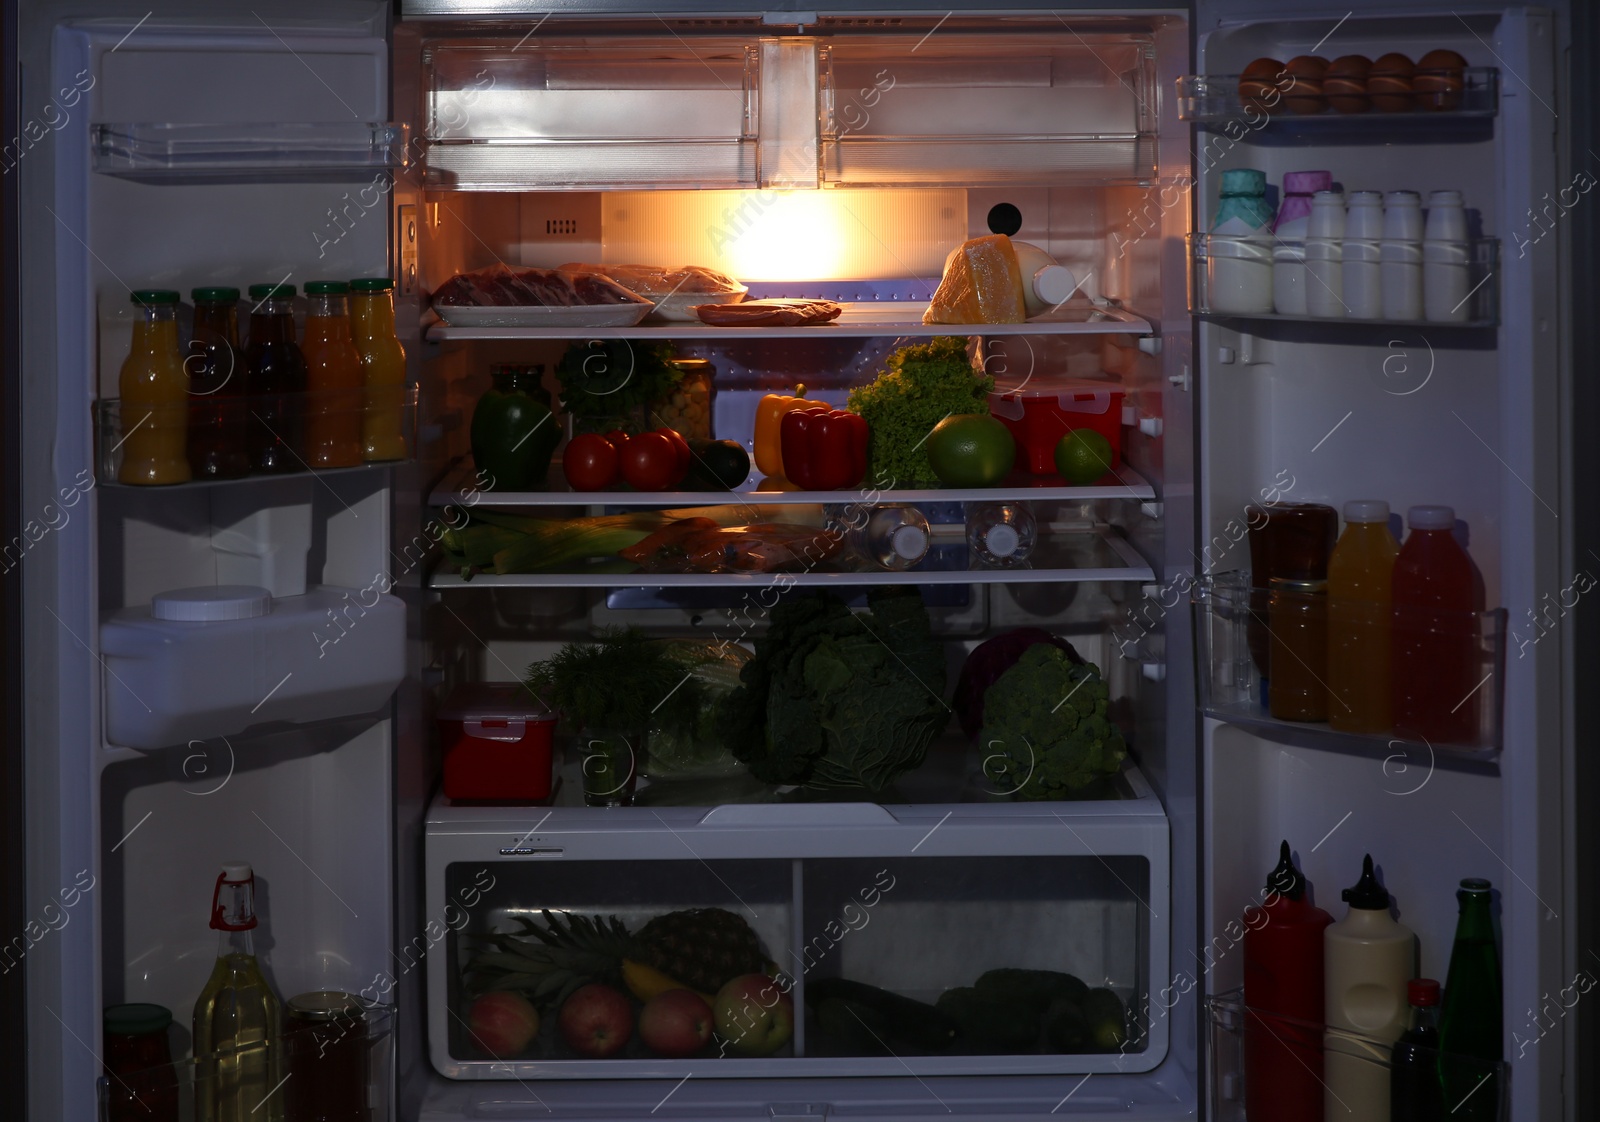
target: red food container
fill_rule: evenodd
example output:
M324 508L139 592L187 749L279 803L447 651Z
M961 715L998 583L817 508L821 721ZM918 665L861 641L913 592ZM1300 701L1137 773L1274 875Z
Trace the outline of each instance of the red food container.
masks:
M1020 463L1032 474L1046 476L1057 474L1054 455L1057 444L1070 430L1091 429L1105 436L1111 447L1113 469L1121 464L1124 389L1120 384L1058 375L1034 375L1016 389L994 391L988 396L991 413L1006 425L1018 445Z
M445 796L457 800L486 800L500 802L536 802L549 798L552 784L552 743L556 716L519 683L473 683L454 688L437 714L445 754L443 784Z

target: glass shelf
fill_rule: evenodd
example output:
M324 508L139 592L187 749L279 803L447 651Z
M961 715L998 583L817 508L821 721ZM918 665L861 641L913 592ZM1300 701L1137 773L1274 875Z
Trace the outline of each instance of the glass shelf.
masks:
M1388 628L1406 627L1423 637L1447 631L1461 639L1465 652L1463 665L1439 668L1459 684L1463 698L1451 715L1461 720L1442 719L1440 725L1465 730L1466 734L1433 740L1406 730L1367 734L1335 730L1325 722L1283 720L1272 716L1267 707L1270 674L1261 673L1264 664L1270 672L1271 632L1267 590L1249 588L1247 572L1237 571L1204 577L1196 589L1194 601L1198 691L1204 715L1241 727L1272 740L1414 764L1493 761L1502 746L1507 613L1503 608L1480 612L1396 615Z
M1498 112L1498 69L1491 67L1469 67L1464 70L1459 104L1447 109L1431 109L1421 105L1421 95L1412 95L1412 106L1402 111L1381 111L1370 107L1358 113L1338 112L1327 106L1315 113L1296 112L1286 105L1248 105L1239 98L1239 75L1184 75L1177 80L1179 118L1207 129L1259 130L1267 127L1314 131L1358 130L1368 134L1392 130L1421 132L1447 128L1453 120L1493 118ZM1278 95L1269 93L1267 101Z
M927 302L896 301L844 302L840 316L831 322L799 327L713 327L697 321L620 327L454 327L439 321L427 328L426 339L435 342L455 340L586 339L594 338L685 339L820 338L846 336L925 337L957 335L1012 336L1018 335L1153 334L1149 321L1115 307L1064 307L1016 324L923 324L922 317Z
M769 489L772 483L754 471L744 484L731 490L637 492L630 490L576 491L569 486L558 459L551 466L544 491L500 492L475 488L476 475L471 461L462 461L432 490L429 500L432 506L458 505L468 507L615 505L677 508L716 504L805 505L865 502L866 488L824 492ZM873 503L921 503L969 501L1123 499L1154 502L1156 496L1153 486L1126 463L1089 486L1067 486L1058 478L1014 472L1001 483L991 488L925 488L870 491Z
M409 461L411 457L342 467L312 468L305 460L300 438L294 441L293 459L301 465L299 470L277 473L255 473L232 479L193 479L173 484L132 484L119 480L129 436L155 424L184 428L187 408L224 411L224 428L241 444L247 443L250 429L262 420L256 397L214 399L194 394L173 416L158 418L147 409L144 419L129 418L131 425L125 428L122 399L108 397L94 402L97 475L97 486L143 490L168 490L220 486L309 475L328 476L390 468ZM349 413L365 413L365 406L348 407L349 394L363 391L332 390L280 395L272 401L268 416L274 418L286 412L299 418L302 428L313 415L347 421L346 429L359 443L362 418ZM400 411L399 433L412 457L416 451L417 387L409 386L396 391L400 398L391 405ZM175 435L181 448L186 442L187 432Z
M1466 282L1467 293L1460 306L1465 318L1454 320L1399 320L1275 313L1272 307L1275 257L1285 251L1299 262L1306 260L1305 240L1243 238L1194 233L1188 235L1191 264L1189 311L1199 317L1216 321L1253 320L1331 325L1368 325L1446 330L1496 328L1499 322L1498 283L1500 241L1495 238L1474 238L1467 243ZM1428 266L1422 266L1425 286ZM1306 285L1317 283L1307 274Z
M301 181L365 178L378 171L405 169L409 160L409 126L379 122L323 123L270 122L245 125L154 123L105 123L92 127L92 167L98 173L148 183Z
M1151 568L1116 530L1106 527L1062 533L1040 527L1038 540L1025 568L972 568L959 525L950 529L937 525L932 531L930 552L916 567L898 572L854 562L842 551L839 558L802 572L650 573L620 559L562 572L499 574L479 573L467 578L443 565L428 577L428 586L436 590L514 588L621 588L847 586L1053 583L1102 581L1147 582L1155 579Z

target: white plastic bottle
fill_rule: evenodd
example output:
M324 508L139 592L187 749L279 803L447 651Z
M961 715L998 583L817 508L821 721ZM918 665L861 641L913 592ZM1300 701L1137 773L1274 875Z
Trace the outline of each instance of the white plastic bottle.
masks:
M1470 316L1467 300L1470 291L1466 219L1461 192L1454 190L1438 190L1430 193L1422 243L1422 271L1425 319L1430 322L1466 322Z
M1325 318L1343 318L1346 314L1346 304L1343 295L1342 262L1342 244L1346 224L1345 201L1343 193L1335 190L1317 191L1313 198L1305 248L1306 273L1305 294L1307 315Z
M1347 318L1373 320L1382 318L1380 250L1383 221L1382 194L1376 191L1357 191L1349 196L1342 246L1341 268L1342 296Z
M1072 270L1056 262L1046 251L1034 244L1013 239L1012 245L1017 257L1023 280L1025 313L1030 317L1053 310L1066 302L1078 288L1078 281Z
M856 555L884 569L900 571L913 567L927 555L930 547L930 533L928 520L916 506L903 504L885 504L874 507L864 523L849 533L849 545Z
M1383 234L1380 246L1383 318L1392 321L1419 321L1422 317L1422 219L1419 194L1411 191L1392 191L1385 194Z
M1331 190L1333 176L1326 169L1285 173L1283 184L1283 199L1273 227L1273 300L1275 312L1280 315L1303 316L1308 315L1307 296L1306 245L1313 200L1317 192Z
M1324 1071L1324 1122L1390 1122L1388 1051L1406 1027L1408 1013L1407 982L1416 975L1416 937L1409 928L1393 919L1389 912L1390 896L1375 878L1371 855L1366 855L1360 881L1341 895L1350 906L1345 918L1324 929L1325 1056Z
M1027 504L1018 502L972 503L966 507L966 536L970 555L973 560L990 567L1014 567L1023 565L1035 544L1037 529L1036 521Z

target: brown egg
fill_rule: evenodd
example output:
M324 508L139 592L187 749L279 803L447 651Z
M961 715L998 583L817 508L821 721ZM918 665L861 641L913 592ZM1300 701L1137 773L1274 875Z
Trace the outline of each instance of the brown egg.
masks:
M1417 101L1421 108L1432 110L1446 110L1458 108L1461 103L1465 86L1464 75L1466 60L1456 52L1445 48L1428 52L1418 61L1413 82Z
M1413 77L1415 69L1409 57L1396 53L1390 53L1382 56L1374 62L1368 74L1367 89L1373 109L1390 112L1408 111L1413 107Z
M1319 56L1297 56L1289 61L1285 68L1294 82L1285 92L1283 101L1291 111L1301 114L1313 114L1322 112L1326 107L1323 86L1324 76L1328 67L1327 61Z
M1280 76L1285 74L1284 63L1272 58L1263 57L1250 62L1240 76L1238 90L1241 103L1254 108L1269 110L1279 107L1279 94L1273 91L1278 90ZM1290 82L1285 76L1280 84L1286 88Z
M1370 106L1367 91L1367 78L1372 65L1370 60L1360 55L1348 55L1336 59L1329 65L1324 78L1323 87L1327 102L1335 111L1343 113L1364 113Z

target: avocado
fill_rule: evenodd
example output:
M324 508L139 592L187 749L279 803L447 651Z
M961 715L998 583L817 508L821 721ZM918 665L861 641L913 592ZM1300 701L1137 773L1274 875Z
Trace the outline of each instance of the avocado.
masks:
M1038 1014L1031 1015L997 993L971 987L961 987L945 991L937 1001L937 1008L959 1025L963 1045L974 1051L1014 1054L1034 1052L1037 1044Z
M1086 984L1071 974L1047 970L1000 968L987 971L974 983L977 989L995 995L1016 1006L1033 1021L1037 1021L1057 998L1066 998L1079 1004L1088 990Z
M1087 1018L1077 1003L1068 998L1062 997L1052 1002L1043 1019L1045 1039L1050 1048L1060 1052L1080 1052L1088 1049L1091 1038L1091 1027Z

